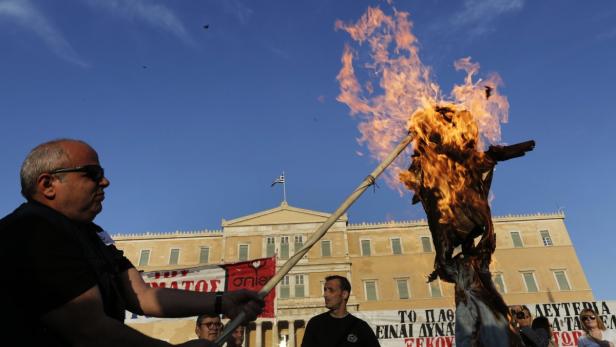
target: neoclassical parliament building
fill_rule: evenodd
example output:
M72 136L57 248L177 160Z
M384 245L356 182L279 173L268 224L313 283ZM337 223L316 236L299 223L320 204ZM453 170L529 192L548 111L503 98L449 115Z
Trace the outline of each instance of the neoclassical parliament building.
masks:
M426 220L415 221L353 224L345 214L276 287L275 318L260 319L250 325L245 345L252 347L295 347L300 345L306 323L312 316L325 311L322 293L324 278L332 274L344 275L351 280L352 290L349 305L349 311L369 311L454 307L453 285L436 281L426 284L426 277L433 270L434 252L430 233ZM330 214L294 207L284 202L278 207L231 220L222 220L221 230L206 230L185 232L129 234L113 235L117 246L142 271L183 268L205 264L216 264L276 256L278 268L292 255L329 216ZM493 217L497 238L497 247L491 267L494 282L508 304L593 300L593 295L566 228L563 213L530 214ZM146 334L175 343L194 338L194 319L175 319L144 323L130 324Z

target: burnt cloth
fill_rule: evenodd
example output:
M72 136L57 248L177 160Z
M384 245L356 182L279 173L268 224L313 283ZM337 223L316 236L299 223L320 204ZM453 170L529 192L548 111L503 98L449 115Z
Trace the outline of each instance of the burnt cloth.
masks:
M77 297L93 286L98 285L102 297L105 314L119 321L124 321L125 304L120 291L120 274L134 266L113 245L106 246L97 234L103 230L94 223L81 223L73 221L54 210L36 202L28 202L23 204L12 213L0 220L0 232L2 243L0 254L0 260L4 267L0 289L4 320L3 337L22 346L64 346L65 342L46 328L41 320L41 316Z
M342 318L336 318L331 316L329 312L325 312L310 319L306 327L304 336L301 347L381 347L373 331L366 322L350 314Z

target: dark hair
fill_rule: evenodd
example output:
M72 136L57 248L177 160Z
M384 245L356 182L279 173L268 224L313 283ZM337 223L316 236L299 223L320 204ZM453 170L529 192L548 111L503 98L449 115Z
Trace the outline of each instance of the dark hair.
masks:
M336 279L339 281L341 290L346 291L350 294L351 290L351 285L347 278L339 275L330 275L325 278L326 281L328 281Z
M547 332L549 341L552 341L553 337L552 327L551 326L548 318L543 316L539 316L533 320L532 323L531 327L533 330L542 329L546 331Z
M219 318L220 320L220 315L213 313L203 313L197 317L196 324L198 327L202 323L203 319L208 318Z
M549 332L551 332L550 324L548 318L547 318L543 316L538 316L540 317L536 317L532 322L532 326L531 324L532 329L543 329Z

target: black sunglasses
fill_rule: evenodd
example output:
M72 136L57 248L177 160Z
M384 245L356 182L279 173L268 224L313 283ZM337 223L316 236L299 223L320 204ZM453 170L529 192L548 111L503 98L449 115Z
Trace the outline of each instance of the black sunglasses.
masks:
M584 315L586 316L582 316L582 321L591 320L595 320L596 318L595 316L589 315Z
M87 165L83 166L69 168L61 168L50 171L49 174L53 174L73 172L81 172L85 173L85 175L91 179L96 182L100 181L104 176L104 170L101 166L97 165Z

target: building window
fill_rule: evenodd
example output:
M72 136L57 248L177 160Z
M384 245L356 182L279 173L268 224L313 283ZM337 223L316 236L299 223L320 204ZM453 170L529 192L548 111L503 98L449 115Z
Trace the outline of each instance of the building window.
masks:
M534 273L535 272L524 272L522 274L527 290L527 292L538 292L538 287L535 280Z
M283 259L288 259L289 257L289 240L288 236L282 236L280 240L280 258Z
M565 272L564 270L558 270L553 272L560 290L563 291L567 291L571 290L571 288Z
M139 266L147 266L149 263L150 254L150 250L141 250L139 261Z
M239 247L239 259L240 261L244 261L248 260L249 252L249 245L245 244L240 244Z
M553 243L550 235L548 230L541 230L540 232L541 238L543 242L544 246L553 246Z
M396 281L398 292L399 299L409 299L410 295L409 296L408 284L408 280L406 279L396 279Z
M429 283L430 295L435 298L442 297L442 294L440 285L440 281L436 280Z
M430 237L421 237L421 240L423 252L432 252L432 245Z
M370 256L371 254L371 241L366 239L367 240L361 240L361 248L362 256Z
M287 275L288 276L284 276L280 283L280 298L289 298L290 296L289 276Z
M392 238L391 241L392 253L396 255L402 254L401 243L400 238Z
M369 301L376 301L377 299L377 290L376 281L364 281L365 295L366 300Z
M518 248L522 248L523 246L522 240L519 232L515 231L517 232L510 232L513 244L513 247Z
M295 235L294 240L294 252L297 253L303 246L303 236L301 235Z
M209 247L202 247L200 248L199 259L199 263L201 264L205 264L209 263Z
M295 292L294 296L297 297L305 297L305 296L304 275L295 275Z
M177 265L179 260L180 250L181 249L173 248L175 249L171 249L170 253L169 264L170 265Z
M329 240L325 240L321 241L321 255L324 257L330 257L331 255L331 241Z
M270 257L274 256L275 252L275 238L273 237L267 237L266 240L266 257Z
M503 294L506 293L506 289L503 274L501 273L495 273L493 279L495 286L499 293Z

